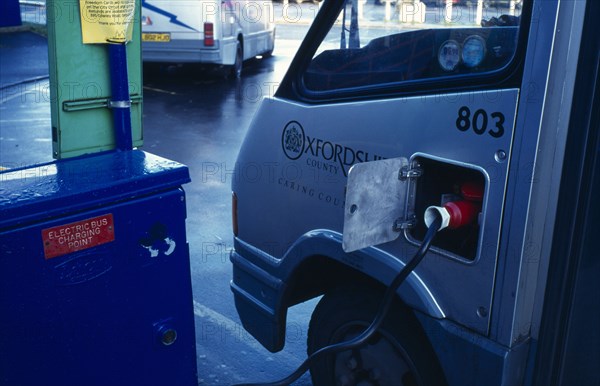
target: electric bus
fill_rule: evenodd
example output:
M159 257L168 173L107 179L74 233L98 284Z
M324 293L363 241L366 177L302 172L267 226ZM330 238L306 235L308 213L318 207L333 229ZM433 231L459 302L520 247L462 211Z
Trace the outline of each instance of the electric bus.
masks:
M362 19L356 10L356 1L329 0L324 3L274 96L265 99L256 113L240 150L232 183L234 248L230 257L233 268L231 287L242 325L265 347L274 353L284 348L288 307L321 296L311 318L308 334L308 354L358 336L373 320L386 288L423 242L428 228L427 215L432 210L446 213L450 226L437 234L427 255L398 289L391 310L374 337L363 346L320 358L310 366L314 385L600 385L599 288L600 260L595 242L599 221L600 174L599 153L600 92L599 71L600 35L595 25L600 17L600 2L593 0L524 0L521 7L504 8L455 6L453 12L413 3L413 10L426 13L418 18L395 16L391 21Z

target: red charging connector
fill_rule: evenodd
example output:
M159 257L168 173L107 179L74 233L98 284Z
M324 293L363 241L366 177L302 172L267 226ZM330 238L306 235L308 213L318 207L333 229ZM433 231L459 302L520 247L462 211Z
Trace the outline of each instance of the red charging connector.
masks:
M424 220L428 228L438 214L442 219L442 225L440 229L448 228L453 229L459 228L472 223L476 221L481 210L482 206L483 195L484 189L482 185L474 182L467 182L460 187L462 199L445 203L443 206L431 206L427 208L424 214Z

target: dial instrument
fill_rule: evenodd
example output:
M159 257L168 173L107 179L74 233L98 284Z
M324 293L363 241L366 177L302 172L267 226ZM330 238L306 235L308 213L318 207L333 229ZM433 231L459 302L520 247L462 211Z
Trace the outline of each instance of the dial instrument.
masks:
M464 40L462 52L462 60L465 66L469 68L474 68L480 65L483 61L485 57L486 51L485 42L483 38L477 35L473 35Z
M460 62L460 47L459 43L453 40L448 40L442 44L438 53L438 61L441 67L446 71L453 71L457 67Z

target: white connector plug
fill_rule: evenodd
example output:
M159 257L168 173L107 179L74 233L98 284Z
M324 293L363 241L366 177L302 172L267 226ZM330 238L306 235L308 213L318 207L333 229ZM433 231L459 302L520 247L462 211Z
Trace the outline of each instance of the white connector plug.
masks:
M424 213L424 221L426 226L429 227L433 222L437 216L441 217L442 221L441 225L439 229L440 230L448 227L450 223L450 214L448 210L444 207L438 206L429 206Z

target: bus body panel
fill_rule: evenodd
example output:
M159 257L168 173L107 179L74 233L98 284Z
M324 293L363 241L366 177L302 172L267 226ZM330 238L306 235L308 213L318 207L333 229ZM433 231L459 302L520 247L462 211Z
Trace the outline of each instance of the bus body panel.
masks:
M317 106L307 106L275 98L265 101L260 108L247 135L253 141L245 141L240 152L233 189L238 196L239 240L252 245L272 242L263 270L271 273L279 267L279 259L286 264L299 255L293 248L304 236L318 229L342 234L344 194L348 169L355 163L403 156L414 159L450 160L454 163L475 170L485 176L486 196L483 203L484 221L479 242L481 253L471 260L436 250L416 271L416 276L422 281L443 314L450 319L485 334L488 330L489 321L484 311L490 308L496 263L496 252L508 163L495 161L498 150L503 149L509 155L518 90L494 90L490 91ZM495 112L503 115L504 134L498 138L463 132L455 127L459 111L463 106L472 106L473 111ZM360 263L353 263L345 257L344 262L362 271L376 267L374 255L383 253L391 256L397 268L416 251L418 242L405 234L396 241L368 250ZM379 272L378 280L389 283L396 269ZM289 148L294 133L299 133L297 148ZM375 123L371 117L379 117Z

